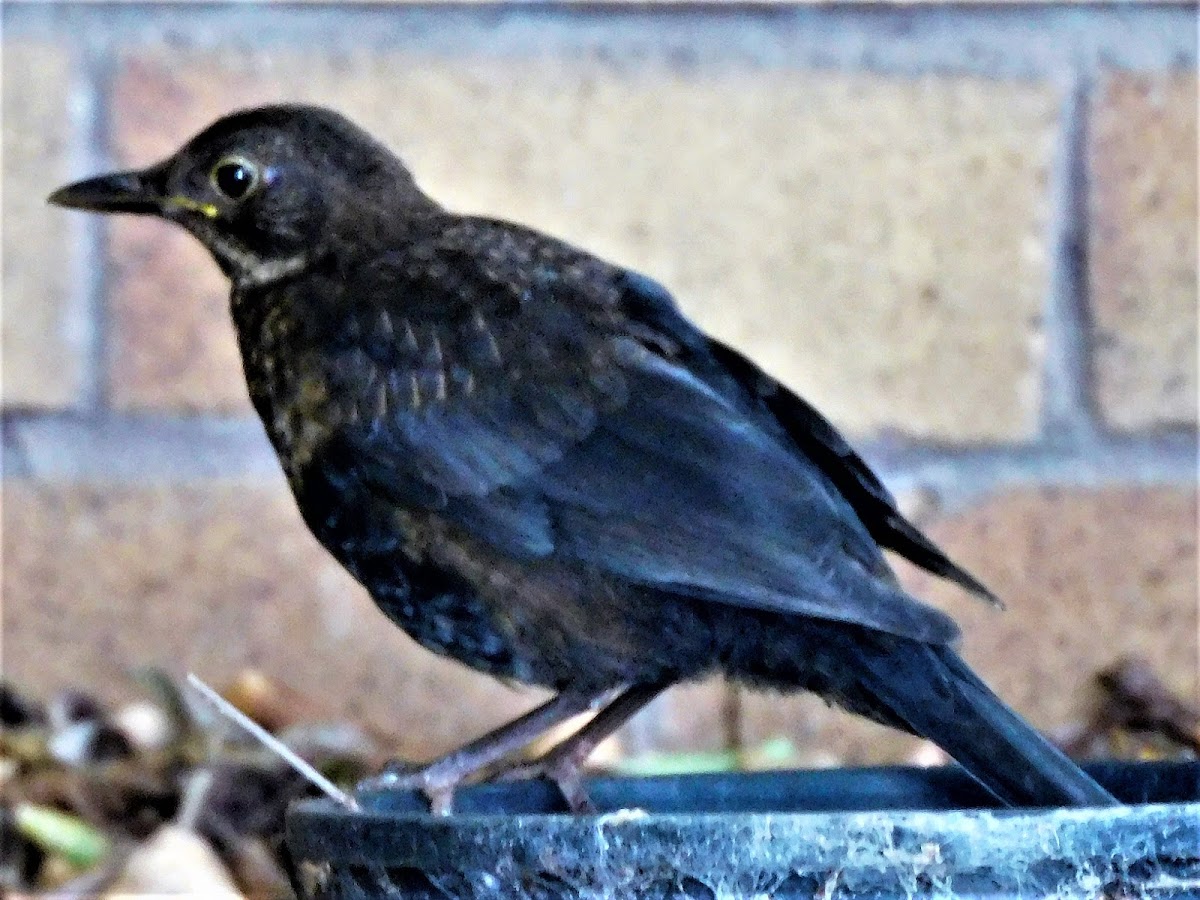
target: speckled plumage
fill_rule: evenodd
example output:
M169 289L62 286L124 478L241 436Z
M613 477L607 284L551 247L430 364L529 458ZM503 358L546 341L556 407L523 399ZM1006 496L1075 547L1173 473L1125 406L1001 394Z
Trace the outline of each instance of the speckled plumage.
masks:
M861 715L933 738L1008 802L1109 802L1106 794L1002 705L949 648L957 632L949 618L902 592L881 554L887 547L983 596L991 596L902 517L887 490L826 420L732 349L705 336L683 317L664 287L515 223L452 214L421 193L398 159L354 126L327 110L275 106L220 120L159 167L109 178L126 199L97 201L103 179L64 189L58 201L110 211L156 212L190 229L211 251L233 280L232 307L249 389L310 530L367 589L385 614L424 646L493 675L581 693L694 679L718 670L753 685L811 690ZM222 196L222 183L252 185L245 197Z

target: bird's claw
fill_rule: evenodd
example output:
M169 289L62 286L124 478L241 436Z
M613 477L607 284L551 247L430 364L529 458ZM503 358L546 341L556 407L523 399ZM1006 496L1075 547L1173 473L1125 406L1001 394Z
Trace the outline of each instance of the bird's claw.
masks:
M354 794L383 791L420 791L429 802L431 814L438 816L448 816L453 810L454 794L461 781L459 777L443 772L435 765L420 766L396 761L386 763L381 773L359 780L355 786Z
M506 782L543 778L552 782L558 789L567 804L569 811L576 814L596 813L596 809L584 787L580 764L570 757L557 757L552 755L510 768L497 775L495 781Z
M355 794L383 791L420 791L428 800L431 813L436 816L446 816L452 814L454 794L463 779L444 771L435 764L421 766L394 761L386 764L381 773L361 779L355 786ZM496 774L493 780L497 782L507 782L545 778L557 787L571 812L576 814L595 813L596 809L583 785L581 765L572 758L551 756L508 768Z

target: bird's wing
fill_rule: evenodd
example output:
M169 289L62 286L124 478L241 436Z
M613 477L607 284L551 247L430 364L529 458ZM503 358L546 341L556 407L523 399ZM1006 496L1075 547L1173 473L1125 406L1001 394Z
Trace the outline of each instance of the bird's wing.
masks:
M668 291L650 278L627 272L624 283L640 318L687 344L693 356L709 356L780 425L796 448L818 467L834 488L850 504L873 538L880 544L933 573L950 580L978 596L1000 606L1000 601L989 589L954 562L900 513L896 500L862 458L816 408L763 371L738 351L698 331L679 314Z
M639 584L716 602L843 621L928 642L948 642L958 633L948 617L915 601L897 587L870 532L816 464L798 449L711 355L696 357L702 335L692 330L673 335L655 319L672 312L638 290L636 277L616 275L602 292L591 275L546 266L539 277L522 281L488 276L481 265L467 277L458 258L459 283L444 304L462 304L464 292L475 296L454 322L443 315L437 353L421 356L440 373L417 372L418 383L447 385L422 404L393 409L385 421L355 431L353 455L374 491L403 505L422 493L440 518L502 552L531 560L572 561ZM504 293L520 295L508 320L493 312ZM446 371L457 364L473 375L472 391L451 387L465 380ZM426 284L419 295L429 299L438 287Z

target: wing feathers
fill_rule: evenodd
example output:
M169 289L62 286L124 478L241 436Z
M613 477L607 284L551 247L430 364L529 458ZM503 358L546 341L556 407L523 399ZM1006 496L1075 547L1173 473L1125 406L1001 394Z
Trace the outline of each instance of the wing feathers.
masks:
M894 511L890 495L826 422L803 406L788 419L771 409L779 397L751 386L766 378L741 356L706 339L680 316L668 294L648 279L591 263L556 267L566 275L487 287L488 279L515 275L458 272L478 301L468 314L457 288L434 347L418 325L391 328L400 337L414 331L421 353L396 353L392 370L375 377L391 383L405 364L422 384L457 367L479 373L471 390L435 391L420 404L398 404L385 422L359 428L353 435L362 476L380 496L402 500L424 495L413 483L429 485L440 500L433 513L505 554L595 568L635 583L716 602L844 621L928 642L947 643L958 633L948 617L915 601L896 586L870 525L859 516L866 500ZM428 305L435 291L426 284L411 288ZM506 298L503 310L488 308L488 298ZM475 265L471 257L458 257L454 266Z

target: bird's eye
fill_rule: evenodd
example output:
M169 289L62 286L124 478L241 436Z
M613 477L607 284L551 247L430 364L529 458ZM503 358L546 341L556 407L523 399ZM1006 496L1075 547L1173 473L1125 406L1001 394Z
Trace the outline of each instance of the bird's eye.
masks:
M215 164L211 174L212 182L218 191L229 199L237 201L244 198L257 188L260 179L257 167L249 161L240 157L228 157Z

